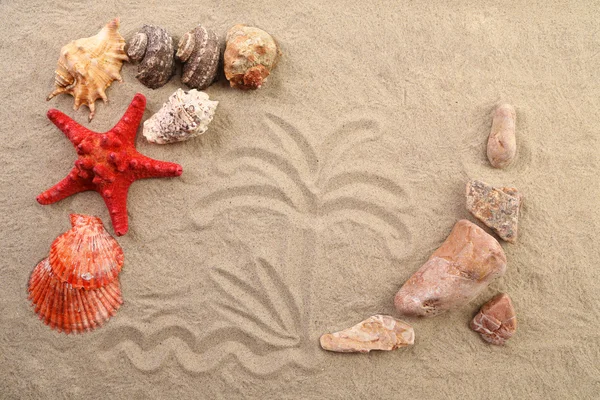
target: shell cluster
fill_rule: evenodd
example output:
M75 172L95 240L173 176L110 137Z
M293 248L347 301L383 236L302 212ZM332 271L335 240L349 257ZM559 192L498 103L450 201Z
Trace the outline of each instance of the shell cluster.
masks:
M154 89L165 85L175 72L175 58L183 63L182 82L193 89L187 91L178 89L155 115L145 121L143 132L148 141L162 144L188 140L206 132L219 102L210 100L207 94L196 89L205 89L215 80L220 62L221 48L217 34L199 24L181 38L175 53L172 38L164 28L145 24L131 39L125 52L126 42L118 31L119 19L115 17L94 36L75 40L62 47L54 79L55 88L48 96L47 100L64 93L74 96L74 110L84 104L90 109L89 121L95 115L95 101L100 98L107 102L106 90L114 80L123 81L120 72L124 61L139 62L137 77L147 87ZM90 331L100 326L114 315L123 302L118 276L124 261L123 252L116 240L107 232L99 218L77 214L71 214L71 229L52 242L49 255L37 264L31 275L28 286L29 298L41 320L53 329L66 333ZM73 122L57 110L50 110L48 115L75 145L80 158L69 176L38 197L39 203L48 204L83 190L98 190L108 204L121 204L122 214L116 206L110 209L116 234L122 234L128 229L123 196L113 200L113 188L140 178L181 175L181 167L172 164L164 171L162 163L146 158L142 165L135 158L127 161L134 148L135 130L129 129L132 124L138 125L143 113L142 101L138 97L120 122L106 134L97 135ZM225 74L232 87L243 89L259 89L276 65L280 52L274 39L264 30L237 24L228 32L224 61ZM128 168L137 169L137 174L124 177L113 170L123 173Z
M35 268L29 280L29 296L40 319L52 328L65 333L90 331L100 326L114 315L123 302L118 276L124 261L123 252L117 241L108 234L99 218L85 215L71 214L71 229L61 235L52 243L49 256L41 261Z
M212 120L215 113L218 102L209 100L209 96L206 93L193 89L187 92L179 89L170 96L168 100L159 111L150 118L144 122L143 134L149 142L161 144L184 141L202 134L208 129L208 125Z
M129 60L124 50L126 40L118 33L119 19L117 18L107 24L97 35L87 38L74 40L62 48L55 73L55 83L56 89L47 97L47 101L59 94L66 93L70 94L75 98L74 109L78 109L83 104L87 105L90 111L89 120L93 119L95 112L95 101L100 98L106 103L108 100L105 92L114 80L123 81L120 72L123 62Z
M96 36L75 40L62 47L55 75L55 90L48 95L47 101L62 93L69 93L75 98L74 109L78 109L84 103L90 110L89 118L90 122L95 114L95 101L100 98L106 103L108 100L106 90L114 80L123 81L120 72L124 61L140 62L136 76L148 88L156 89L166 84L174 74L176 69L175 58L183 63L181 82L194 89L203 90L215 81L220 63L221 48L217 34L200 24L182 36L175 53L172 36L162 27L151 25L144 25L133 37L126 46L125 40L118 32L119 18L110 21ZM231 86L242 89L258 89L264 84L276 65L281 53L277 44L271 35L258 28L239 24L232 27L227 33L223 64L225 75Z
M144 25L135 35L128 45L127 54L132 61L139 62L138 71L136 78L147 87L154 89L161 87L169 81L175 71L174 50L173 39L165 29L158 26L148 25Z

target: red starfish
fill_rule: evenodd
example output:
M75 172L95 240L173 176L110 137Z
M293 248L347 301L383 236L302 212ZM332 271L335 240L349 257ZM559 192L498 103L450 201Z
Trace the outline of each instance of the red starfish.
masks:
M96 133L78 124L69 117L56 109L49 110L47 116L67 137L73 144L79 156L74 167L64 179L37 197L37 201L42 205L52 204L76 193L95 189L102 196L109 211L115 233L119 236L124 235L128 229L128 218L126 204L129 186L137 179L180 176L183 168L178 164L155 160L138 153L135 147L135 137L145 109L146 99L142 94L137 93L121 120L112 129L105 133Z

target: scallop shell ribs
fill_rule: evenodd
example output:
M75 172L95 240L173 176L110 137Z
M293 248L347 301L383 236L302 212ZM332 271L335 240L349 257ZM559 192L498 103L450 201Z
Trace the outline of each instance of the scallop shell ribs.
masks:
M117 242L105 230L99 218L83 215L71 214L72 229L59 236L52 244L49 256L40 262L35 268L29 280L29 298L33 303L35 311L43 322L52 328L65 333L89 331L101 325L114 315L123 302L118 276L123 264L123 252Z
M47 257L37 265L32 274L29 283L29 298L33 303L35 311L43 322L52 328L65 333L90 331L100 326L114 315L123 302L118 278L114 280L105 286L97 289L88 290L75 288L69 283L60 281L53 272Z
M108 100L105 92L114 80L123 81L120 72L123 62L129 60L124 50L126 40L118 33L119 19L117 18L107 24L97 35L72 41L62 48L55 75L55 81L56 89L47 97L47 101L58 95L64 93L70 94L75 98L74 107L76 111L82 104L87 105L90 111L89 118L90 122L95 114L95 101L100 97L106 104Z

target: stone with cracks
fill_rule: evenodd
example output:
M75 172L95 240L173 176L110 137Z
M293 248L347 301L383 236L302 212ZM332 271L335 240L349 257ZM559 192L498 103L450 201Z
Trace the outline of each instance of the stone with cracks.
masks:
M508 187L494 187L478 180L472 180L467 184L466 191L466 205L468 210L478 219L497 233L502 239L512 243L516 243L518 231L518 221L519 213L522 201L522 197L516 188Z

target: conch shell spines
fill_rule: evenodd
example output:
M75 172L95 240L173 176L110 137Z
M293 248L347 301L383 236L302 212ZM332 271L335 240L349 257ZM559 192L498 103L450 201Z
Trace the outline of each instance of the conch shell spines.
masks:
M47 101L58 95L64 93L70 94L75 98L74 107L75 111L83 104L87 105L90 110L89 120L91 121L95 114L95 101L100 98L106 103L108 99L105 92L114 80L123 81L120 72L123 62L129 60L124 50L126 40L118 33L119 19L115 18L104 27L97 35L72 41L61 49L61 53L55 73L55 81L56 89L47 97Z

